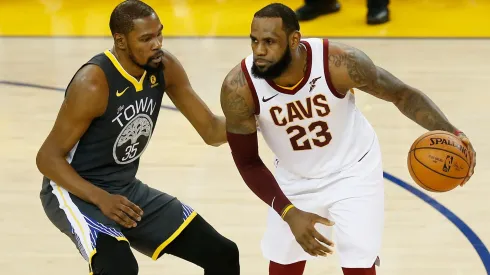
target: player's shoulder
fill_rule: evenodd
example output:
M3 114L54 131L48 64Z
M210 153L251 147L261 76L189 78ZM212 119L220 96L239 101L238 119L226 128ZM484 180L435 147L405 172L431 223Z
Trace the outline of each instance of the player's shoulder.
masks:
M74 76L69 86L69 91L76 91L80 90L83 92L91 94L94 93L99 95L108 92L109 87L105 72L103 70L99 65L95 64L86 64L77 71Z
M65 100L74 104L70 104L70 106L82 109L88 115L98 116L103 114L108 103L109 93L109 85L104 71L99 65L93 64L84 64L75 74L68 86L66 92Z
M257 107L254 101L254 97L249 85L246 74L243 70L242 65L243 61L232 68L225 77L222 86L220 99L222 108L225 113L224 115L234 113L234 116L243 117L243 116L247 117L254 113Z
M167 49L163 49L162 47L163 54L164 52L163 56L162 61L164 65L164 69L165 68L171 67L170 68L176 64L180 64L180 62L176 56Z
M231 69L225 77L222 86L222 90L228 91L229 92L248 93L251 91L250 90L246 76L246 72L243 71L243 66L241 62L240 62Z
M352 45L336 41L333 41L329 40L328 45L328 52L330 56L337 56L354 57L363 53L361 50Z
M247 80L246 72L243 71L243 67L242 63L238 63L236 66L231 69L225 77L222 85L221 92L222 98L230 95L239 96L245 99L246 101L253 102L252 97L252 93L249 84L249 80Z

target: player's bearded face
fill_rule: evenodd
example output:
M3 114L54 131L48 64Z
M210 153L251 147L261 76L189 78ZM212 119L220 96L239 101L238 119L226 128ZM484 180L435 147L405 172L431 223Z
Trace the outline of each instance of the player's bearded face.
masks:
M128 53L131 60L137 65L143 69L147 71L151 71L160 70L163 68L163 59L164 53L161 49L152 55L148 57L138 58L137 57L132 49L132 48L128 43ZM162 58L160 62L155 62L155 60L161 59L159 58L161 57ZM140 60L144 60L144 62L138 61Z
M261 66L257 66L255 62L253 63L251 71L254 77L263 79L270 80L274 79L282 75L286 70L292 61L292 57L291 52L289 46L289 42L283 54L280 59L276 62L269 65Z

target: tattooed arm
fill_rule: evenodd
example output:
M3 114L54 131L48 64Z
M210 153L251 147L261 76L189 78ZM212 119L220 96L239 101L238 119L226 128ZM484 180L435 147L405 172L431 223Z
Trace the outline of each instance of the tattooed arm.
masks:
M406 116L427 130L443 130L453 133L458 129L451 124L443 113L429 97L420 91L404 83L387 71L375 65L367 55L358 49L344 45L335 43L331 43L329 50L329 67L334 84L339 93L343 94L351 88L356 88L372 95L378 98L391 102Z
M329 68L333 84L339 93L344 94L351 88L356 88L372 95L376 97L393 103L404 115L422 127L430 131L435 130L442 130L458 135L469 148L471 152L471 159L472 165L467 179L463 184L472 176L474 168L476 164L475 160L476 154L468 138L452 124L438 107L429 97L419 90L404 83L387 71L375 65L369 57L364 53L356 48L338 43L331 43L329 47Z

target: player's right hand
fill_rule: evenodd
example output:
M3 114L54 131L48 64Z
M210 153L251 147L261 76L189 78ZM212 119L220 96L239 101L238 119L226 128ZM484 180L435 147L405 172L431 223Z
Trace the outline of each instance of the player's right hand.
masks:
M334 222L315 214L303 211L294 207L284 216L284 219L289 225L294 236L295 236L296 240L307 253L313 256L327 256L327 254L333 254L332 246L334 246L333 242L327 239L316 230L314 226L317 223L321 223L328 226L334 225Z
M119 224L127 228L137 227L137 222L141 220L141 216L143 215L143 211L136 205L123 196L107 193L99 201L97 205L101 210L104 215L111 219L115 221Z

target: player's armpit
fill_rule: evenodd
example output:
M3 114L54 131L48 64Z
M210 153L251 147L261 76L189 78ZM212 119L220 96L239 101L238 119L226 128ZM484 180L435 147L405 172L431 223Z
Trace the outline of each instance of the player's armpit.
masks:
M38 168L41 173L61 186L82 199L93 203L98 198L97 194L100 194L100 190L90 183L83 180L66 160L65 158L70 151L80 139L87 129L93 119L103 114L106 108L108 100L108 85L104 77L103 71L97 65L86 65L77 73L69 87L53 127L41 147L36 157L36 163Z
M239 66L236 66L226 78L223 84L221 94L221 105L226 118L226 122L228 141L234 161L242 178L250 189L263 201L270 206L280 215L291 203L283 193L272 174L262 161L259 155L258 148L258 142L253 100L244 75Z
M164 60L165 68L165 78L167 82L166 92L169 97L182 114L186 117L204 141L209 145L218 146L227 142L226 138L225 121L224 117L214 115L202 99L197 94L193 89L191 85L185 70L176 57L167 51L165 51Z

